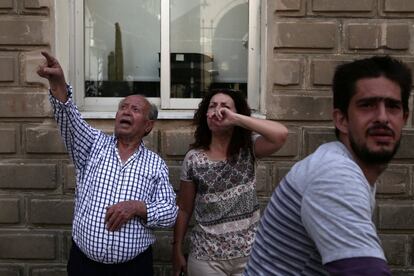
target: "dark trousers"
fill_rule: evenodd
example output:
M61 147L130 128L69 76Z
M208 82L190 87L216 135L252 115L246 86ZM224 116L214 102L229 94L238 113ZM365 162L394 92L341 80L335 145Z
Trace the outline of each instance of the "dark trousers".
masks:
M124 263L114 264L106 264L97 262L89 259L78 247L73 240L67 267L68 276L137 276L153 276L153 263L151 246L132 260Z

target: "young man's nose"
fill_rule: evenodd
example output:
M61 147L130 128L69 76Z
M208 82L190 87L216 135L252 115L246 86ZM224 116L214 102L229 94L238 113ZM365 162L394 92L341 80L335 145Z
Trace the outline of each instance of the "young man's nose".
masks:
M379 102L376 109L376 115L377 119L379 122L383 122L388 123L389 119L389 115L387 109L387 108L384 102Z

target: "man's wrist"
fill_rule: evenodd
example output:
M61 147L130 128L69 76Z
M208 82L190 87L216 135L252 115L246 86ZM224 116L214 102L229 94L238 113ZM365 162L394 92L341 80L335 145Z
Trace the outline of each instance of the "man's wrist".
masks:
M62 103L66 103L69 98L69 87L65 82L64 84L56 85L51 85L50 88L50 92L53 97Z
M141 218L146 220L147 218L147 210L146 205L144 201L136 201L136 205L135 203L136 209L136 215Z

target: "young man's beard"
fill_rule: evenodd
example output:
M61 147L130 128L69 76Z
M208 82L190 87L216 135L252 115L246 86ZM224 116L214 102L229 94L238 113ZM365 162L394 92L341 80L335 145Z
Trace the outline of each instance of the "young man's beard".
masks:
M400 145L400 139L397 141L393 149L389 150L385 150L376 152L370 151L368 147L364 144L357 144L354 139L352 135L350 135L349 138L350 141L350 145L354 153L359 159L365 163L369 164L380 165L385 165L389 163L394 156L398 149Z

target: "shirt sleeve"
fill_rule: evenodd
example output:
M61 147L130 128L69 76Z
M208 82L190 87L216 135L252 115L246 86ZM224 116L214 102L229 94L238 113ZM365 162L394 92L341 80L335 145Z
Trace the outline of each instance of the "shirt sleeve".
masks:
M191 166L191 162L190 157L194 154L194 150L189 150L191 151L188 151L182 163L180 175L180 179L181 181L185 181L187 182L192 181L192 178L190 174Z
M322 173L316 175L314 179L305 192L302 201L301 215L303 223L307 231L315 243L321 255L323 264L337 260L355 257L375 257L385 260L375 226L372 221L371 198L373 196L368 183L357 165L350 161L337 164L333 167L327 166L321 169Z
M384 260L376 258L368 257L357 257L355 258L344 259L332 262L326 264L325 267L329 274L333 276L356 276L354 275L363 276L370 276L374 275L379 276L391 276L391 273L387 264Z
M53 109L54 115L57 122L65 146L75 165L78 170L84 167L91 150L93 144L98 131L85 122L74 103L72 97L72 87L68 85L67 87L68 93L68 100L64 104L55 98L50 93L49 98Z
M168 169L165 163L161 161L161 165L158 171L159 173L154 181L155 191L153 195L150 200L145 202L147 209L147 221L145 225L149 227L172 227L176 220L178 212L178 208L176 204L176 196L172 186L169 181L168 173Z

